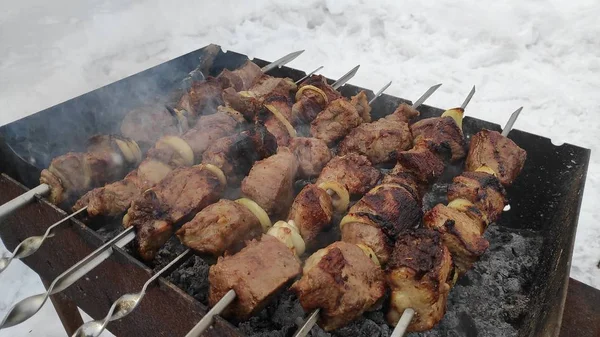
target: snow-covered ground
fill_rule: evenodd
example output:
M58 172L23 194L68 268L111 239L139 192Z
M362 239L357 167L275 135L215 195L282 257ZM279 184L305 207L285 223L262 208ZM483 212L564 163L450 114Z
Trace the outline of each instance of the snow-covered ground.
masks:
M243 1L189 1L57 0L53 1L27 0L9 2L4 0L0 7L0 125L61 102L211 43L217 43L228 49L270 60L295 50L306 49L305 53L290 65L308 70L324 64L323 73L331 77L339 76L356 64L361 64L361 70L351 82L368 88L377 88L391 79L394 83L388 93L413 99L431 84L442 82L443 86L427 103L447 108L459 104L474 83L478 90L468 109L469 115L503 124L516 106L526 107L515 128L550 137L557 144L567 142L593 149L570 276L600 289L600 224L600 210L593 204L600 199L600 159L595 154L600 146L600 27L597 23L600 5L596 0L468 1L394 1L338 1L308 0L296 2L267 0ZM16 263L0 277L0 316L16 300L42 290L36 275L21 264ZM48 303L42 313L18 327L0 331L0 336L64 336L55 314Z

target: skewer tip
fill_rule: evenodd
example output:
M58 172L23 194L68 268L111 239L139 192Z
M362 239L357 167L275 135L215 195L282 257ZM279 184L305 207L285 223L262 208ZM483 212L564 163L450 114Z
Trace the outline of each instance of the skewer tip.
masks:
M508 121L504 127L501 134L502 136L506 137L512 129L523 108L522 106L516 110L512 113Z

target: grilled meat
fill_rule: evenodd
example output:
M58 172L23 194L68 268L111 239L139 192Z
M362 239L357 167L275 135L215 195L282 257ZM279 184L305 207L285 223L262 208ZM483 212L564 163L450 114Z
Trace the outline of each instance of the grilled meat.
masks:
M343 156L339 156L332 158L323 169L316 182L317 185L324 182L331 181L337 182L345 186L348 191L351 195L361 195L365 193L375 186L381 175L379 171L371 165L370 161L364 156L353 153Z
M261 68L254 63L248 59L241 67L236 69L232 71L225 69L219 74L218 79L221 84L222 84L222 88L226 88L231 87L238 91L244 91L249 89L258 82L258 81L263 75Z
M288 220L293 220L306 244L309 245L316 237L316 236L331 224L333 213L333 207L331 198L326 191L313 184L309 184L303 188L299 194L295 198L288 216Z
M237 202L223 199L205 208L201 211L189 222L183 225L176 233L183 244L199 253L210 254L216 257L220 256L226 253L231 254L235 253L243 247L244 242L261 236L263 229L259 221L253 213L245 206Z
M237 185L246 176L256 161L268 157L276 152L277 146L275 138L263 127L257 125L253 128L228 137L221 138L210 145L203 155L203 163L215 165L223 171L228 180L229 184Z
M292 108L292 123L295 125L308 123L312 122L321 111L331 102L342 97L341 94L331 87L327 82L326 78L320 75L312 75L299 85L299 89L306 86L316 87L321 92L307 88L303 90L301 95L296 100Z
M344 224L341 228L341 240L345 242L356 244L361 244L371 248L377 257L380 263L384 264L389 260L393 246L393 241L386 235L383 232L379 227L373 226L373 224L358 222L350 222Z
M322 111L318 115L311 123L310 131L312 136L324 140L326 143L331 144L344 137L354 128L365 122L370 122L370 108L364 91L362 91L349 101L343 97L332 102Z
M447 281L451 268L452 261L448 250L444 245L440 237L436 232L425 229L419 229L402 234L397 240L390 260L386 269L387 282L392 291L390 302L390 309L387 315L388 323L395 326L406 308L413 308L416 313L409 326L407 331L424 331L433 328L442 318L446 309L446 302L450 287Z
M474 171L485 165L494 171L503 185L507 186L511 185L521 171L526 159L526 151L521 148L508 138L495 131L487 130L482 130L471 138L470 147L465 166L467 171Z
M500 216L506 203L506 191L498 179L493 175L483 172L465 172L453 179L453 183L448 188L448 200L451 201L459 199L465 199L469 201L479 210L483 213L487 223L496 222Z
M231 314L240 319L246 319L264 307L270 298L288 283L301 273L300 262L293 252L276 238L269 235L263 235L260 241L254 240L249 242L247 246L238 253L232 256L220 257L215 265L211 266L209 273L210 288L209 293L209 305L213 306L232 288L236 293L236 300L227 308L225 315Z
M192 216L207 206L217 201L220 197L225 188L216 175L202 165L191 166L193 167L178 168L169 173L162 181L152 188L145 191L133 201L123 221L125 227L136 226L138 252L144 260L152 260L156 252L169 238L173 231L173 226L184 219Z
M232 88L224 90L223 95L224 99L228 106L242 112L248 121L254 120L259 111L263 108L263 104L269 104L274 105L291 123L291 107L293 103L293 98L292 94L298 89L296 85L290 78L277 78L264 75L256 84L247 91L237 92Z
M220 79L209 77L204 80L199 82L193 82L188 90L180 99L176 105L176 109L186 111L188 115L193 120L202 115L213 113L219 105L224 105L222 90L232 85L224 85ZM222 72L230 72L227 69Z
M477 260L488 248L489 242L482 236L486 227L485 223L475 208L470 212L464 212L442 204L438 204L424 215L423 220L425 226L441 233L442 238L445 245L449 250L452 255L453 260L461 275L470 269Z
M355 128L343 139L339 145L339 154L357 153L365 156L374 164L387 162L395 158L397 151L409 150L412 146L412 137L410 129L407 122L407 113L412 111L409 109L415 110L407 106L408 108L402 109L398 108L394 113L387 116L374 122L361 124Z
M297 295L304 310L309 312L320 307L320 325L324 330L329 331L339 328L351 322L373 306L385 294L385 280L383 271L356 245L344 242L336 242L318 251L306 260L302 278L294 283L291 288Z
M411 125L411 131L414 138L414 144L424 143L435 153L443 157L448 157L452 163L465 157L466 151L466 143L462 131L458 126L452 117L436 117L421 120Z
M235 110L223 107L219 107L217 113L200 117L194 127L184 134L181 138L190 146L194 153L195 161L199 162L207 148L216 140L229 135L233 134L237 126L244 122L243 116Z
M187 125L179 123L176 117L162 104L155 104L131 110L125 116L121 123L121 134L124 136L134 140L143 148L149 148L161 137L165 135L179 135L183 132L187 131Z
M418 143L414 147L407 151L402 151L397 154L397 159L398 161L396 167L392 170L392 174L397 174L401 172L407 172L413 175L419 184L420 183L426 185L430 184L434 180L438 178L443 173L445 166L443 160L430 150L431 149L422 143Z
M298 159L299 165L299 177L306 178L317 176L331 159L332 157L331 152L324 141L317 138L296 137L290 140L289 145L290 150L295 154Z
M281 216L288 211L293 199L293 186L298 168L298 162L294 154L287 147L281 147L276 154L255 163L248 175L242 182L241 190L243 195L257 203L260 206L271 216Z

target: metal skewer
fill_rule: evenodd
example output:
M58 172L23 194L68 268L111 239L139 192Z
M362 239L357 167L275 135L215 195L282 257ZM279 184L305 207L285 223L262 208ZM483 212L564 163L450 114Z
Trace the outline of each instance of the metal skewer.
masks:
M54 235L52 232L56 227L70 219L80 213L86 210L87 206L79 210L60 220L54 224L47 228L46 233L42 236L35 236L29 237L22 241L14 250L11 256L7 257L0 257L0 273L6 269L10 264L13 259L21 259L29 256L36 252L40 247L46 239L51 237Z
M38 196L43 197L47 195L50 191L50 186L46 184L41 184L29 191L0 206L0 223L3 218L7 216L13 212L35 200ZM304 49L299 51L293 52L261 68L262 72L265 73L273 69L284 65L292 61L304 52Z
M390 86L391 86L392 82L393 81L389 81L385 86L380 89L368 103L370 105L380 96L381 96L386 89Z
M360 67L360 65L358 65L355 67L347 73L345 74L332 84L332 88L337 90L339 88L349 81L350 79L354 77Z
M512 129L523 108L522 106L512 113L501 134L502 136L507 137L507 136Z
M441 83L431 87L420 97L413 103L412 107L415 109L419 107L421 105L438 89L442 84Z
M114 301L107 314L103 319L90 321L80 326L78 330L71 337L97 337L104 331L109 322L123 318L132 312L139 304L145 295L148 286L162 274L173 267L177 263L190 254L192 250L188 249L181 254L146 281L139 293L131 293L123 295Z
M234 301L237 296L236 292L232 289L227 292L199 322L188 333L185 337L198 337L207 329L212 325L215 315L219 315ZM304 324L303 329L308 329L305 334L307 334L315 323L318 317L319 309L316 309L311 315L308 321ZM359 66L357 66L352 70L337 81L341 83L338 87L344 84L341 80L347 81L355 74ZM391 85L390 81L378 91L374 99L373 99L368 103L370 104L386 90ZM327 190L327 194L334 193L330 190ZM347 75L351 74L351 76Z
M471 100L476 91L476 87L474 86L473 86L467 97L465 99L461 105L461 109L463 109L464 110Z
M299 84L300 83L314 74L318 71L325 67L323 66L321 66L311 72L307 74L303 77L295 82L297 84Z

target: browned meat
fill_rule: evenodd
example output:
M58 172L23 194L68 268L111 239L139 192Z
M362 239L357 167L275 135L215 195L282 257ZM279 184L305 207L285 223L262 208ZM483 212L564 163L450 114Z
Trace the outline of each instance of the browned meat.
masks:
M456 161L464 158L466 151L466 143L462 131L457 125L453 118L449 117L437 117L420 120L411 126L411 130L415 144L424 143L435 153L443 157L448 157L452 161Z
M354 152L365 156L374 164L386 162L396 158L396 152L407 150L412 147L412 136L405 115L405 110L397 109L394 113L387 116L374 122L368 123L364 123L351 130L349 134L343 139L339 145L339 153L343 155Z
M365 124L371 122L371 108L368 102L368 99L366 95L365 91L361 91L356 95L351 97L350 103L355 107L359 115L362 119Z
M307 85L311 85L316 87L320 89L324 92L327 97L328 101L330 102L337 99L342 97L340 93L336 90L329 84L327 83L327 79L321 75L312 75L302 82L299 86L299 88Z
M434 327L442 318L446 309L446 302L450 287L447 281L452 263L450 254L437 233L426 229L419 229L402 234L396 242L392 256L386 268L386 274L387 282L392 291L390 299L390 309L387 315L388 323L395 326L406 308L413 308L416 313L409 326L407 331L425 331Z
M257 97L266 97L272 95L279 95L290 98L292 94L296 92L298 88L292 79L288 78L282 78L263 75L256 84L252 86L249 90L254 95Z
M188 130L184 128L180 129L186 125L180 124L175 116L162 104L153 104L155 105L146 106L132 110L127 113L122 121L120 130L122 135L138 142L142 147L149 148L161 137L165 135L178 135Z
M193 82L191 86L185 94L181 98L177 104L175 109L184 110L194 120L201 115L213 113L219 105L223 105L222 90L229 86L223 86L222 82L217 79L209 76L206 80L199 82Z
M194 215L201 210L219 199L225 187L219 181L215 174L204 168L204 164L190 167L178 168L169 173L161 182L151 189L147 190L134 200L123 220L124 227L136 226L138 252L144 260L152 260L156 252L169 238L173 231L173 225L180 222L184 219Z
M460 274L466 273L478 259L488 248L489 242L482 236L486 226L484 221L473 213L465 213L442 204L439 204L425 214L423 220L426 227L433 229L441 233L445 245L451 253L455 264L458 269Z
M234 185L238 184L249 172L256 161L267 157L273 154L277 151L276 139L263 127L257 125L251 129L241 132L237 134L219 139L209 146L203 155L203 163L215 165L221 169L227 178L229 184Z
M378 185L366 194L355 204L350 209L348 213L351 218L355 221L370 224L381 229L383 233L394 241L402 232L419 224L422 215L420 199L415 199L413 194L400 185L389 184L385 185Z
M420 184L417 179L413 174L409 172L404 170L400 165L396 165L392 171L385 175L380 184L396 184L401 186L405 188L408 192L412 194L415 200L421 200L423 196L426 191L427 185Z
M277 78L264 75L259 82L248 91L237 92L232 88L224 89L223 96L226 103L233 108L243 113L246 119L250 121L253 121L263 107L263 104L269 104L275 106L291 123L291 107L293 103L293 94L297 89L295 83L291 80L287 78Z
M413 108L412 106L402 102L390 116L394 116L394 119L407 123L414 118L420 115L419 111Z
M306 244L310 245L320 232L327 228L331 223L333 211L332 199L327 192L313 184L309 184L303 188L299 194L295 198L288 216L288 220L293 220Z
M351 102L343 97L332 102L322 111L318 115L311 123L310 131L312 136L321 139L330 144L345 137L352 129L365 122L370 122L370 107L366 106L366 111L363 104L357 103L362 100L358 97L353 97ZM363 91L358 96L363 96L367 99Z
M199 162L207 148L216 140L229 135L233 134L238 124L243 121L243 117L236 110L227 110L222 108L217 113L200 117L194 127L184 134L181 138L190 146L194 153L195 161Z
M291 290L296 293L303 308L306 312L320 308L320 325L324 330L329 331L345 326L371 308L385 293L385 280L383 271L356 245L344 242L336 242L318 251L307 259L302 278L292 285Z
M385 264L389 260L393 245L393 241L387 236L383 232L380 228L370 223L354 222L344 223L341 229L341 240L345 242L356 244L362 244L370 248L375 254L380 262L380 263Z
M183 244L199 253L210 254L216 257L226 254L233 254L243 247L244 242L261 236L263 229L259 221L250 210L241 204L229 200L221 199L221 200L205 208L196 215L193 220L183 225L176 233Z
M261 68L251 61L249 60L239 68L232 71L225 69L219 74L218 79L222 84L223 88L232 87L237 91L244 91L249 89L255 84L256 84L263 74Z
M381 175L379 171L371 165L370 161L364 156L353 153L343 156L334 157L323 169L316 182L317 185L329 181L334 181L344 185L351 195L361 195L365 193L375 186Z
M300 262L291 250L276 238L269 235L263 235L260 241L253 240L237 254L219 258L217 263L210 268L209 275L210 288L209 293L209 305L213 306L232 288L237 294L235 301L227 309L224 315L232 315L240 319L247 319L266 305L271 298L289 282L301 273Z
M443 173L445 166L443 160L431 151L429 147L423 145L423 143L419 143L409 150L400 152L397 155L397 164L392 173L403 172L407 172L412 174L416 178L418 182L427 185L436 179Z
M506 191L498 179L494 176L490 174L482 172L464 172L459 176L455 177L452 184L448 188L448 200L451 201L458 199L465 199L469 201L484 214L487 223L495 222L501 215L506 204Z
M503 185L508 186L512 184L521 171L526 159L526 151L521 148L508 138L495 131L487 130L482 130L472 137L469 151L466 162L466 171L474 171L484 165L490 167L497 175Z
M255 163L248 175L242 182L241 190L243 195L257 203L260 206L271 216L281 216L288 211L294 197L293 186L297 172L298 166L298 162L294 154L287 147L281 147L275 155L266 158Z
M296 137L291 139L288 146L298 159L299 165L299 176L303 178L307 178L319 175L324 167L332 158L330 150L325 142L317 138Z
M231 108L242 113L244 117L247 121L253 121L257 111L262 108L262 100L258 97L254 96L252 92L238 92L234 89L230 87L223 90L223 99L226 105Z
M295 125L308 123L312 122L321 111L331 102L342 97L341 94L334 89L327 83L326 78L320 75L313 75L299 85L299 89L305 86L312 86L320 89L324 96L319 92L311 89L307 89L302 92L301 96L297 99L292 108L292 123Z

